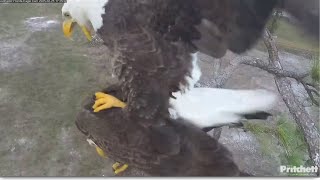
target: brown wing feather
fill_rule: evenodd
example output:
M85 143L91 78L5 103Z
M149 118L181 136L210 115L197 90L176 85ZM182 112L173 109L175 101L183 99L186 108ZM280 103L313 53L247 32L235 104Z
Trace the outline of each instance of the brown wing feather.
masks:
M190 72L191 66L191 58L190 54L192 50L189 45L181 41L173 43L163 39L163 35L142 23L138 17L141 11L135 12L134 8L129 10L121 1L111 1L106 8L106 13L103 17L104 23L108 25L102 27L98 32L102 37L105 42L108 42L107 46L111 47L118 55L115 61L117 75L120 81L121 87L126 100L127 105L123 112L130 119L134 119L134 121L145 127L158 124L165 124L169 116L168 110L169 106L168 102L171 93L179 90L179 84L186 84L185 77ZM131 10L135 13L130 13Z
M185 76L190 73L191 63L191 53L197 49L193 41L202 38L196 26L200 24L203 17L214 19L222 35L222 40L228 48L229 33L228 24L224 24L224 20L234 19L234 14L226 10L234 10L228 4L231 0L226 3L222 0L216 1L215 6L224 7L226 16L217 20L217 14L211 13L198 3L209 3L209 1L181 0L154 0L150 1L128 0L110 0L106 7L106 12L103 16L103 27L97 31L102 37L105 43L116 55L115 69L120 82L119 87L121 91L121 99L126 101L127 105L125 109L111 109L98 113L91 113L92 99L87 105L85 110L79 116L76 123L78 128L107 153L113 159L145 170L154 175L239 175L239 170L232 160L232 156L223 146L200 130L190 125L184 125L182 119L175 123L170 121L168 110L170 93L179 90L180 84L186 85Z
M196 25L197 29L201 33L201 38L192 41L199 49L201 51L218 58L223 56L228 49L236 53L241 53L252 47L261 36L263 30L271 14L273 9L277 4L277 0L270 0L266 1L256 0L213 0L215 1L207 0L195 0L199 6L202 20L200 24Z
M84 133L106 152L109 157L116 161L129 164L129 166L134 167L145 171L151 175L156 176L237 176L241 173L235 163L233 162L231 153L217 141L199 129L180 120L176 122L171 122L163 126L153 127L149 130L143 128L132 121L128 121L123 115L122 110L114 108L100 113L93 113L91 107L94 102L94 98L90 98L86 103L84 108L77 118L76 124L80 131Z
M168 101L171 93L178 90L180 84L186 84L184 77L190 72L190 53L199 50L217 57L223 56L228 48L237 53L241 53L251 47L260 36L268 18L276 4L278 0L109 0L103 20L104 25L98 32L102 37L106 45L113 50L116 59L115 70L121 83L115 91L118 98L127 101L127 107L123 109L112 109L98 113L93 113L91 109L93 99L88 103L77 119L76 123L79 130L90 138L113 159L147 171L153 175L199 175L206 176L213 175L217 176L221 175L232 176L241 174L232 159L232 155L223 146L200 130L179 120L171 122L168 117Z

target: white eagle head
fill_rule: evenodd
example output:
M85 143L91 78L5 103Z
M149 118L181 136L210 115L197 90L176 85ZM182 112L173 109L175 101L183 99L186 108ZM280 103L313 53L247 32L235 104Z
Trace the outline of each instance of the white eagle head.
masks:
M63 26L63 31L65 36L67 37L71 37L72 35L73 29L76 24L78 24L89 41L93 40L92 39L92 34L96 32L103 24L102 16L105 12L105 6L108 2L110 0L67 0L67 2L63 4L62 11L62 15L64 19Z

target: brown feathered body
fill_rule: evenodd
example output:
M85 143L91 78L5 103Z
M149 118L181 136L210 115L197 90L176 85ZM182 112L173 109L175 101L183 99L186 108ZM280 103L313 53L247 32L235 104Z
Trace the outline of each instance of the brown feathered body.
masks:
M91 109L93 98L87 105L76 121L78 128L98 145L114 160L136 167L156 176L185 176L189 175L206 176L235 176L240 175L240 171L232 159L231 153L214 139L210 137L205 133L180 119L170 120L168 109L170 96L173 92L186 90L189 84L186 78L192 70L191 55L199 50L215 57L221 57L229 50L239 53L251 47L260 35L273 8L276 4L275 0L262 1L258 0L109 0L105 8L105 13L103 17L103 27L97 30L106 45L111 49L114 60L114 74L119 78L119 84L107 90L107 92L126 102L127 106L123 109L109 109L99 113L93 113Z

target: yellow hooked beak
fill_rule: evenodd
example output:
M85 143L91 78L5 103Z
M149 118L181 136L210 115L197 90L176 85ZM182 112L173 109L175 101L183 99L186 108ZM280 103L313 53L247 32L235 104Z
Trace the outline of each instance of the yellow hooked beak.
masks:
M66 37L69 38L72 36L73 30L76 23L77 22L75 22L70 19L63 21L63 32ZM90 30L85 26L81 26L81 28L86 37L89 41L92 41L92 36Z

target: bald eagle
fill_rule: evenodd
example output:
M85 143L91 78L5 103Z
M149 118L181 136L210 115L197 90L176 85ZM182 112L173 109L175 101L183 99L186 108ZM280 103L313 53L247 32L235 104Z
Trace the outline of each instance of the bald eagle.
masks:
M225 175L229 176L241 174L227 149L199 129L227 123L237 122L248 113L262 112L269 108L274 101L266 103L259 102L261 95L270 97L268 93L246 91L242 92L212 89L198 89L192 87L199 77L193 75L193 71L196 67L195 53L200 51L215 57L222 57L228 49L239 54L252 46L259 37L267 21L278 1L274 0L263 1L258 0L112 0L67 0L62 9L62 14L65 19L63 26L64 33L67 37L71 36L75 24L79 24L89 41L95 31L100 36L111 51L114 59L113 72L119 79L119 84L115 85L103 92L96 93L96 100L91 111L92 102L87 103L85 111L90 113L82 113L76 121L77 126L96 146L100 148L116 161L132 165L148 172L153 175ZM193 102L191 97L198 97L198 103L188 107L197 106L189 111L209 114L212 109L214 116L201 117L197 116L187 117L185 106ZM243 103L245 98L255 98L243 107L237 108L237 103ZM226 103L225 109L215 114L215 110L231 99L232 103ZM251 103L257 103L256 109ZM176 112L169 113L170 109Z

